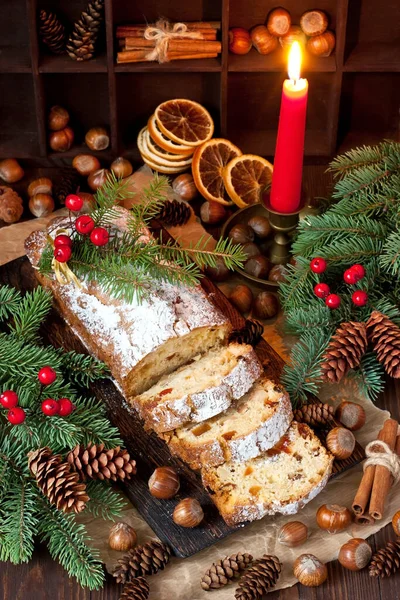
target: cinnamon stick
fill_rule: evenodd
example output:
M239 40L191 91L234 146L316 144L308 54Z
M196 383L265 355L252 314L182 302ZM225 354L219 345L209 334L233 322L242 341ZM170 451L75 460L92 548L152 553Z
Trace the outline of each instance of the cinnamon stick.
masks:
M149 53L148 48L143 50L131 51L119 52L117 55L117 63L124 63L135 62L148 61L147 57Z
M168 58L171 60L181 60L200 59L217 58L219 54L215 53L196 53L192 54L188 53L188 54L173 53L169 54L168 52Z
M123 38L119 40L120 45L131 46L143 45L142 42L146 42L150 45L154 45L156 41L152 40L146 40L143 36L144 31L141 34L135 35L130 34ZM217 41L217 31L211 31L206 33L201 32L201 36L197 38L188 38L183 36L176 37L172 39L179 40L207 41Z
M375 523L375 519L370 515L368 511L367 511L362 515L356 515L355 518L355 523L356 523L360 525L371 525Z
M201 31L218 30L221 28L221 23L217 21L213 22L184 22L188 29L191 30ZM116 37L119 38L124 37L131 32L143 32L150 24L135 24L127 25L121 25L117 27L116 32ZM175 23L171 23L172 27ZM152 24L149 26L153 26Z
M152 62L147 59L148 54L148 50L139 50L137 51L129 51L118 53L117 58L117 63L125 63L148 62ZM173 53L168 53L169 60L179 60L200 59L215 58L219 55L216 53L183 53L175 52Z
M197 52L202 53L221 53L221 42L217 41L213 42L204 41L192 39L182 40L171 39L168 45L168 52L180 52L193 53Z
M386 467L378 464L375 469L375 473L370 502L370 515L376 520L382 519L387 495L392 484L392 476L390 470ZM399 425L398 422L392 419L388 419L390 422L390 428L388 428L388 436L386 442L392 451L395 449Z
M369 502L374 481L376 467L371 465L366 468L363 474L363 476L358 489L352 505L353 512L357 515L363 515ZM396 422L389 418L384 424L378 435L378 440L386 442L392 433L392 423Z

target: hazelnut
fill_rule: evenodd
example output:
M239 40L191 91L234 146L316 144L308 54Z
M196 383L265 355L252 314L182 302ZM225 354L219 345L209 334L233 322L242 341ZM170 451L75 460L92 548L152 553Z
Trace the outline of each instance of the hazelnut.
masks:
M399 536L400 536L400 510L393 515L392 522L393 529L396 535Z
M323 34L326 30L328 26L328 18L325 12L321 10L309 10L304 12L300 19L300 26L305 34L310 37L319 35Z
M279 42L283 48L290 48L294 42L298 42L303 48L306 44L307 40L306 36L300 27L292 25L287 33L279 38ZM309 38L312 39L317 39L315 38Z
M175 193L182 199L188 202L194 199L198 195L198 191L195 184L193 177L190 173L184 173L175 178L172 184L172 187Z
M299 521L290 521L283 525L279 531L277 539L280 544L290 547L296 547L301 545L307 540L308 536L308 530L307 526L303 523Z
M225 208L222 204L215 202L210 201L203 203L200 209L200 215L201 219L204 223L211 224L216 224L220 222L226 218L227 212Z
M0 161L0 178L4 180L7 183L15 183L21 180L24 176L24 171L16 159L11 158Z
M320 585L326 581L328 574L327 567L317 557L312 554L301 554L296 560L294 564L294 575L302 585L309 587L315 587Z
M237 285L232 291L229 298L233 305L242 313L246 313L250 311L253 300L253 295L251 289L246 285Z
M63 152L68 151L71 147L73 143L74 139L74 134L73 130L69 127L64 127L66 128L56 131L52 132L49 137L49 144L51 148L54 152Z
M110 549L122 552L126 552L133 548L136 544L137 540L137 535L135 531L132 527L127 524L123 522L118 523L114 524L110 531L109 536L108 542Z
M200 504L196 499L192 498L186 498L180 502L175 508L173 515L173 519L174 523L183 527L190 528L195 527L201 523L204 517L204 513L202 508Z
M256 215L248 221L248 226L254 231L257 237L261 239L265 239L271 232L271 226L268 218L261 215Z
M278 264L273 267L269 273L268 278L269 281L278 283L286 281L287 271L284 265L280 265Z
M51 131L56 131L64 129L68 125L70 118L68 111L64 108L60 106L53 106L50 110L48 118L48 126Z
M279 302L277 298L273 293L269 292L260 292L257 297L254 303L254 313L256 317L262 319L266 319L274 317L278 313L279 309Z
M159 499L169 499L175 496L179 490L180 486L179 478L175 470L171 467L165 466L167 467L160 467L155 469L149 480L148 484L151 495Z
M338 560L343 567L352 571L359 571L369 564L372 554L372 548L363 538L352 538L341 547L338 556Z
M245 243L254 241L255 236L254 231L247 225L243 224L240 224L233 226L228 235L228 236L234 243L245 244Z
M39 218L47 216L53 212L55 207L54 201L52 197L48 194L41 193L33 196L29 199L29 210L34 216Z
M230 270L226 266L222 258L216 257L216 267L212 267L208 266L204 269L206 274L211 280L219 282L224 281L228 278L230 274Z
M348 508L346 507L335 504L324 504L318 510L316 516L317 523L320 528L326 530L332 534L342 531L348 528L352 521L352 514Z
M336 427L330 430L326 438L326 444L329 450L334 456L340 460L346 459L350 457L354 450L355 444L355 438L352 432L347 429L343 427Z
M52 195L52 189L53 185L51 179L44 177L33 180L31 183L30 183L27 190L29 197L35 196L37 194L47 194Z
M336 418L349 430L354 431L361 429L364 425L366 420L366 414L364 408L359 404L353 402L347 401L342 401L338 407L335 414Z
M118 157L111 163L110 169L114 174L118 178L123 179L130 176L133 171L133 167L130 161L123 157Z
M248 274L261 279L266 279L268 275L270 268L270 262L268 258L259 254L258 256L254 256L249 259L244 265L244 269Z
M249 242L245 244L243 244L242 249L245 254L246 254L247 258L247 259L252 258L252 257L261 255L261 253L259 247L253 242Z
M92 173L96 171L102 169L99 161L96 157L89 154L77 154L72 161L72 165L77 171L81 175L87 177Z
M306 47L309 52L314 55L323 57L327 57L331 54L334 49L336 44L336 40L334 32L328 30L322 34L314 37L310 37L307 42Z
M289 11L281 7L273 9L268 15L267 20L267 28L270 34L277 37L284 35L288 32L291 25L291 17Z

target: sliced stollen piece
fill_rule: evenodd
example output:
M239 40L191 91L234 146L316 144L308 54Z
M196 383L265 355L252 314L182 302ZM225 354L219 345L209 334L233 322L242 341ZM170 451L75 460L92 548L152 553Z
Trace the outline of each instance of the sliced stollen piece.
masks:
M262 378L254 384L250 390L227 410L219 415L195 425L191 424L161 435L168 444L172 453L178 456L194 469L201 469L203 465L216 466L230 460L235 461L245 461L255 457L274 446L287 431L293 418L292 409L290 399L285 390L266 378Z
M202 479L204 484L225 521L229 525L260 519L265 516L277 513L288 514L295 514L324 488L330 476L333 458L308 426L302 423L293 422L290 428L277 445L260 456L241 463L231 461L216 467L202 467Z
M187 423L199 423L220 413L227 409L233 401L239 399L247 392L262 373L262 367L252 346L233 343L228 346L211 350L188 365L182 367L172 374L164 376L152 387L141 395L131 399L131 403L145 421L146 426L159 433L173 430Z

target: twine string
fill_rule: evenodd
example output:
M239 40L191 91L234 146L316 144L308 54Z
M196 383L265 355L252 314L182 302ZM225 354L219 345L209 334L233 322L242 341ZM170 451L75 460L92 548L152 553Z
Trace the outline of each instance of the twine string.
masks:
M146 61L157 61L160 63L169 62L168 54L169 40L180 37L190 39L202 39L202 35L200 32L190 31L185 23L178 22L173 25L166 19L159 19L154 25L150 25L145 29L144 36L145 40L155 41L155 48L146 55Z
M364 472L368 466L375 466L379 465L388 469L393 477L395 485L400 481L400 456L391 450L387 443L380 440L376 440L369 443L366 448L365 451L367 458L363 465Z

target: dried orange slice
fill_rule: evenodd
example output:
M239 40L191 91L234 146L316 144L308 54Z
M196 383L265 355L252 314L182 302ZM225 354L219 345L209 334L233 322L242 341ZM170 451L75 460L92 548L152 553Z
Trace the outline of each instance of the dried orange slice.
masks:
M169 156L173 156L179 158L178 155L172 155L166 152L163 157L159 157L150 150L147 144L146 135L146 128L143 128L139 133L137 140L137 145L143 159L146 159L151 162L160 166L169 167L174 169L177 168L186 169L190 167L192 161L192 157L184 157L179 160L170 160Z
M147 125L149 133L151 137L156 144L163 149L167 151L175 154L179 154L192 155L194 151L194 148L183 144L177 143L169 139L159 128L156 120L154 115L152 115L149 120Z
M272 178L273 166L270 162L263 158L255 155L246 154L233 159L224 170L224 181L227 193L233 202L241 208L254 204L259 203L265 190L269 188Z
M176 99L167 101L159 105L155 112L155 117L159 128L164 135L175 142L189 146L195 147L211 139L214 131L214 124L210 114L201 104L187 99Z
M239 148L226 139L215 138L200 146L194 153L192 165L192 173L196 186L199 191L206 199L228 205L232 203L225 189L223 174L228 163L242 154Z
M162 165L151 160L145 156L141 154L143 162L149 166L153 170L165 174L178 174L188 170L188 167L175 167Z
M150 135L147 126L143 130L143 140L144 144L147 148L149 153L160 158L166 158L171 161L176 162L183 160L192 158L192 154L177 154L169 152L165 150L156 144Z

